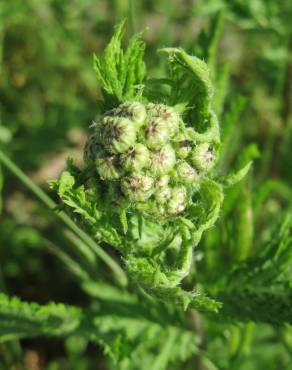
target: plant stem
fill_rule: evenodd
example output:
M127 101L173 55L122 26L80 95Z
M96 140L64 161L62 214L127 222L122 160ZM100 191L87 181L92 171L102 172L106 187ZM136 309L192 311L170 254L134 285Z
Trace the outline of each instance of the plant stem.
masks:
M130 23L131 35L134 35L136 31L135 16L135 9L134 0L129 0L129 15Z
M54 214L61 219L63 223L77 235L84 242L89 246L92 250L113 272L116 277L119 284L123 286L127 286L127 278L124 272L117 262L116 262L89 236L75 224L75 223L65 212L61 211ZM0 162L10 170L15 176L43 202L49 209L53 211L56 209L57 205L42 189L32 182L30 178L25 175L22 170L9 159L4 152L0 150Z

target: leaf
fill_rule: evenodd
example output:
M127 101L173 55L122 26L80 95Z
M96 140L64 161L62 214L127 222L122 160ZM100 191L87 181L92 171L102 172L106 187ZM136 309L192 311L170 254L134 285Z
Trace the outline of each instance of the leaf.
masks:
M224 301L224 308L222 314L226 317L231 317L237 320L265 322L277 325L287 323L292 323L291 305L292 295L291 279L292 275L291 267L292 255L292 217L288 214L284 218L279 225L276 226L267 243L261 246L257 254L238 264L228 276L224 284L224 289L219 296Z
M223 11L219 12L211 18L209 26L207 30L203 30L199 35L197 41L195 49L201 49L200 58L206 61L214 74L215 71L217 50L219 39L221 35L223 18Z
M124 32L125 22L122 22L116 29L112 38L105 50L102 56L98 57L94 54L94 69L102 90L104 101L104 109L110 109L117 106L120 103L133 99L138 100L139 88L141 91L141 85L145 77L145 67L143 59L145 48L145 44L142 40L145 31L135 34L131 39L126 50L122 50L121 42Z
M275 179L271 179L266 181L256 189L253 195L253 204L254 212L257 213L260 209L262 206L264 202L272 193L274 197L275 195L280 198L291 204L292 200L292 190L290 186L283 181Z
M128 230L128 225L126 211L123 209L120 213L120 219L122 226L124 234L126 235Z
M228 145L229 140L232 140L232 136L234 135L234 131L239 118L241 113L242 113L246 105L247 101L243 96L235 96L231 101L231 103L228 110L227 111L224 115L224 117L222 125L222 131L221 133L223 145Z
M217 220L219 216L219 214L224 197L223 190L221 186L215 182L209 179L204 179L201 185L200 192L201 197L204 204L204 208L203 212L198 219L193 222L197 224L197 229L193 233L193 239L196 246L201 239L203 232L212 227ZM196 215L197 208L195 209L194 217Z
M189 271L190 265L192 261L192 244L185 244L180 253L179 260L177 263L177 270L167 270L166 266L157 263L154 259L150 258L136 257L133 255L128 256L125 260L126 266L129 273L133 278L154 296L163 302L183 307L185 311L189 306L204 312L218 312L222 304L204 294L196 291L191 292L185 291L176 285L184 278Z
M74 306L52 303L44 305L24 302L17 298L8 296L0 293L0 341L6 341L21 338L30 338L44 336L65 336L73 335L102 346L106 355L111 357L112 361L121 369L129 369L129 364L141 363L141 356L151 359L151 363L157 366L166 366L167 362L175 363L179 360L183 361L194 353L197 349L195 342L195 334L185 329L180 323L179 318L171 309L164 305L153 305L150 313L148 305L140 303L137 298L133 299L130 294L117 292L116 288L101 284L100 289L110 288L109 294L105 293L101 296L101 301L90 308L83 309ZM176 339L175 345L170 352L165 350L163 355L160 350L164 344L166 335L171 332ZM163 315L158 315L163 309Z
M87 280L81 285L86 293L95 298L108 301L116 301L120 303L133 303L137 302L137 297L124 290L118 288L106 283L97 281Z
M41 306L35 303L26 303L21 301L15 297L11 298L3 294L0 294L0 338L2 341L26 337L33 337L41 335L45 335L49 336L53 335L57 336L61 335L65 335L76 330L80 322L82 315L80 309L74 307L66 306L62 304L57 304L51 303L45 306Z
M216 88L213 103L213 107L216 113L221 120L222 112L224 108L226 97L229 91L230 68L231 67L229 63L225 63L223 66L217 67L216 80L215 86ZM221 133L222 135L222 130Z
M67 171L66 171L62 173L62 174L59 181L59 194L61 197L67 192L65 191L71 190L75 183L75 180L73 176Z
M64 204L69 207L73 213L80 215L87 222L92 225L96 224L100 217L100 214L96 207L96 204L92 204L88 198L88 196L85 191L84 186L75 187L75 179L69 171L65 171L58 180L50 181L50 187L57 191Z
M186 75L190 74L197 89L196 94L200 97L198 102L204 106L209 103L214 91L210 78L210 72L208 67L206 63L200 59L194 56L188 55L183 49L177 48L164 48L159 50L168 54L169 56L169 61L171 66L176 73L176 68L180 68L185 71Z
M179 287L177 287L170 289L164 289L162 288L158 289L154 289L155 295L160 299L166 302L171 302L174 304L182 306L186 310L187 308L191 308L196 309L202 312L216 313L219 312L222 306L222 303L216 300L209 297L203 293L196 291L190 291L192 292L185 291Z
M235 184L239 182L246 176L250 169L252 164L252 161L251 161L246 164L246 165L236 172L234 173L232 173L224 177L219 178L219 182L225 187L231 187L235 185Z
M176 332L172 330L169 330L166 340L159 354L155 359L151 367L152 370L162 370L167 369L168 364L170 361L171 356L174 345L175 347L176 336Z

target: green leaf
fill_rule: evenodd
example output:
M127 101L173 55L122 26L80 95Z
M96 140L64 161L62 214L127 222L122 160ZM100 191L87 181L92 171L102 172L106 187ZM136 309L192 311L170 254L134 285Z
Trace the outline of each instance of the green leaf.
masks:
M223 285L224 287L219 296L224 303L223 318L231 317L236 320L265 322L277 325L287 323L292 324L291 304L292 296L291 278L292 276L291 264L292 258L292 217L288 214L284 218L279 225L276 225L272 234L267 242L259 248L259 252L253 256L233 267L233 271L228 276Z
M219 182L224 186L227 187L231 187L233 186L240 181L246 176L250 169L252 164L252 161L251 161L246 164L246 165L236 172L234 173L232 173L224 177L219 178Z
M64 196L65 193L69 190L71 190L75 183L75 180L73 176L67 171L63 172L59 180L58 185L58 190L60 197Z
M10 298L4 294L0 294L0 338L2 341L26 337L33 337L41 335L53 336L65 335L76 330L80 323L82 316L81 310L77 308L64 305L51 303L45 306L41 306L35 303L27 303L20 301L17 297Z
M104 109L109 109L118 105L118 103L133 99L138 100L139 91L141 91L141 85L145 77L145 67L143 59L145 48L145 44L142 40L145 31L139 33L134 35L129 42L127 49L124 51L121 44L124 32L125 22L122 22L116 29L112 38L105 50L102 56L98 57L94 54L94 69L102 91L104 100Z
M128 229L127 215L125 210L123 209L120 213L120 220L122 225L123 231L126 236Z
M159 50L168 54L169 56L169 61L175 77L177 85L172 87L176 89L178 94L186 94L185 97L189 100L189 104L192 104L191 101L192 94L196 93L197 99L198 97L197 104L199 105L199 109L204 110L209 104L211 98L214 92L212 84L210 77L210 72L208 67L206 63L200 59L194 56L187 54L183 49L179 48L164 48ZM179 81L177 73L179 68L185 73L185 77L190 76L193 83L197 90L192 92L191 90L187 95L182 86L178 89L178 83ZM180 99L175 99L176 104L180 103Z

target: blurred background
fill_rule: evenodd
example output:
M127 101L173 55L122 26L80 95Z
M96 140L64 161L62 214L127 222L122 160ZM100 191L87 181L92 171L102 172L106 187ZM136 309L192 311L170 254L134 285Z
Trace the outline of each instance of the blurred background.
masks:
M225 144L222 172L238 159L238 154L247 146L256 158L252 182L248 183L242 196L249 197L253 189L260 190L261 209L253 208L253 226L257 236L254 241L254 249L266 236L264 230L276 220L281 212L291 207L292 163L291 87L292 79L291 46L291 0L140 0L0 0L0 148L37 184L48 192L47 181L57 177L65 167L67 157L74 157L78 163L81 158L88 127L98 112L96 102L100 96L91 58L94 52L100 54L112 35L114 24L127 17L127 36L148 26L145 38L147 46L145 59L150 77L162 76L166 67L165 60L155 51L164 46L182 46L188 51L211 61L203 46L208 33L204 33L220 13L220 31L217 36L215 85L218 91L224 88L225 102L217 112L221 120ZM0 165L0 290L27 300L45 303L51 300L86 305L87 297L79 288L71 274L52 253L54 246L69 244L70 240L61 232L58 222L20 182ZM103 369L99 351L94 347L86 349L87 357L77 356L82 345L67 341L40 339L0 345L0 369L49 369L97 369L96 362ZM268 346L259 367L246 367L243 369L277 369L271 365L287 363L287 352L278 340L275 332L263 326L260 336L267 332L268 344L274 343L272 351ZM205 245L211 245L216 235L211 233L206 236ZM231 255L239 240L234 240L228 247ZM221 346L216 342L213 347L215 351ZM228 262L228 252L224 258Z

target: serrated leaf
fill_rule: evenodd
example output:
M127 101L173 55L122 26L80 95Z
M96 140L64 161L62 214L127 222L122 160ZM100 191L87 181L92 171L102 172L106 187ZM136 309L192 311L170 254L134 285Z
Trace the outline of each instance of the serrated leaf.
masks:
M121 103L135 98L137 100L138 90L141 89L141 85L145 77L145 67L143 59L145 48L145 44L142 39L145 31L135 34L130 40L127 49L123 50L121 43L124 34L125 22L122 22L116 29L114 35L103 53L100 57L94 56L94 69L103 93L104 103L104 109L110 109Z
M251 161L246 164L246 165L236 172L228 175L224 177L219 178L219 182L224 186L227 187L231 187L235 185L235 184L239 182L246 176L250 169L252 165L252 161Z

